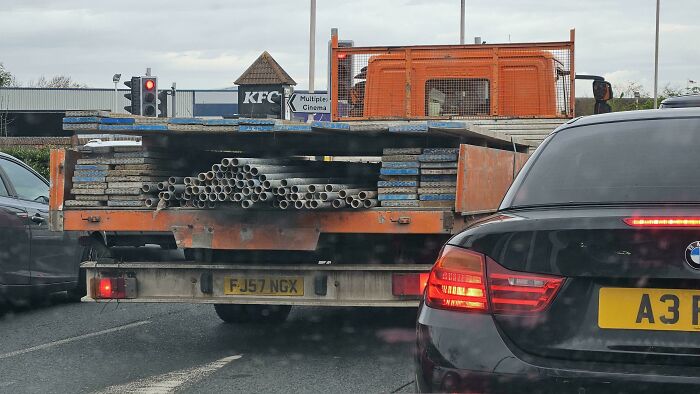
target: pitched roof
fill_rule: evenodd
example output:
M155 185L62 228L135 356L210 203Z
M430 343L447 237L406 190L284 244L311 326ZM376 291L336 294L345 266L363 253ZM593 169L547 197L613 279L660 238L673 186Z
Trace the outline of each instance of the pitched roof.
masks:
M253 63L234 83L238 85L265 84L277 84L296 85L296 83L282 68L267 51L264 51Z

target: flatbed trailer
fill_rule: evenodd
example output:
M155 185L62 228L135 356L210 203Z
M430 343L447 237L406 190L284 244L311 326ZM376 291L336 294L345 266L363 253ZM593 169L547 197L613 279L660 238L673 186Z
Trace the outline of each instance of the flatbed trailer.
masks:
M174 261L123 261L114 256L96 256L81 265L85 271L87 294L82 301L100 302L175 302L241 305L257 304L272 305L371 306L416 307L438 249L452 235L494 212L512 180L527 159L531 145L466 122L354 122L350 124L323 122L290 126L287 122L275 121L266 129L246 133L241 131L246 120L240 120L236 129L225 133L215 133L194 127L190 130L143 130L149 127L118 128L100 127L111 114L95 113L94 124L79 128L142 136L145 150L160 148L176 154L187 151L197 156L213 150L244 152L248 155L331 155L333 160L361 157L363 161L376 162L385 148L434 147L458 149L456 192L453 206L437 208L390 208L307 210L244 209L228 206L211 209L165 208L68 207L65 203L70 197L76 164L84 154L75 149L53 150L51 156L50 224L53 230L82 232L85 243L99 241L109 248L153 244L184 250L185 259ZM239 285L263 286L294 286L296 291L244 293ZM232 280L238 281L238 289L232 288Z

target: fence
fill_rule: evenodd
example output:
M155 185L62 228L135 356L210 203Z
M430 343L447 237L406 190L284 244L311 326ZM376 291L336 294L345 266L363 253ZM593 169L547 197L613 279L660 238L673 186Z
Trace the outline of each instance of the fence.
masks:
M338 35L332 36L331 69L331 118L336 121L357 120L424 119L458 119L503 117L512 118L571 118L574 113L574 30L570 34L570 41L526 44L492 44L392 47L338 47Z

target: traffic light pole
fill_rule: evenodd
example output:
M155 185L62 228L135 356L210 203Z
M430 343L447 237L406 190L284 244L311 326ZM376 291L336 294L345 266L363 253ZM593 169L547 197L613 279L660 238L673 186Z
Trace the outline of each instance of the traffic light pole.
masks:
M171 87L172 103L172 117L176 117L176 82L173 82Z

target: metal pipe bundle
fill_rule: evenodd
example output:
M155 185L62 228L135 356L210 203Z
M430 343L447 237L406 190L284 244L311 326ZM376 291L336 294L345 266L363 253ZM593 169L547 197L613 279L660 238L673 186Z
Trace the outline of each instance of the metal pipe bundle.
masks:
M246 209L257 207L267 207L277 209L316 209L369 208L377 206L376 190L366 189L361 185L370 183L366 181L358 182L350 177L338 176L339 163L316 162L290 158L245 158L229 157L215 163L208 169L195 175L183 177L175 176L170 177L164 182L143 184L142 192L160 192L158 198L150 198L145 202L148 207L178 206L186 208L210 208L215 206L236 205Z

